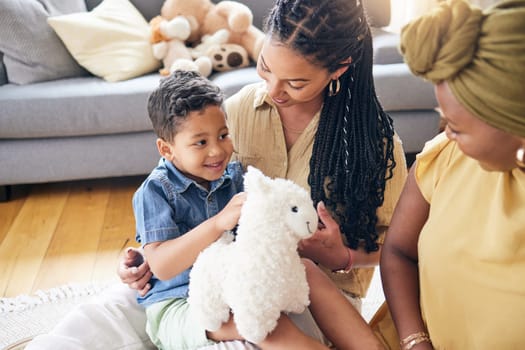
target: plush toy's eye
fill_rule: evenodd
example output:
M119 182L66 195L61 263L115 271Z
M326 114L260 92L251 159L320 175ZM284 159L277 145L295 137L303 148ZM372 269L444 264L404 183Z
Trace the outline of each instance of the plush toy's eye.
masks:
M294 206L291 208L292 212L297 213L298 211L298 207L296 206Z

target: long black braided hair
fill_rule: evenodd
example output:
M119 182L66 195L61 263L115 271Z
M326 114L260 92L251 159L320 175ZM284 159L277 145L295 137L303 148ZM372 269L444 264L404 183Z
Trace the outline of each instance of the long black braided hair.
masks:
M372 74L373 56L371 32L360 0L277 0L265 22L265 30L273 39L283 43L316 65L320 65L332 73L342 66L349 65L348 69L340 78L340 91L334 95L330 94L328 86L325 92L324 101L313 147L308 180L314 202L323 201L338 221L350 247L356 249L361 243L368 252L377 250L377 209L383 204L386 181L391 178L395 163L393 151L393 140L394 132L392 119L385 113L376 95Z

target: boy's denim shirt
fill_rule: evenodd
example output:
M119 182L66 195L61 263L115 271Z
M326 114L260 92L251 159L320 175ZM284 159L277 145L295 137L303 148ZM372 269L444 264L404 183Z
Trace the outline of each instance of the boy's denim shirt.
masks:
M161 158L158 165L136 191L133 198L133 206L136 224L136 240L143 246L148 243L169 240L179 237L222 210L232 197L237 193L243 191L243 170L239 162L230 163L221 178L212 182L209 191L185 176L168 160ZM144 297L137 296L138 302L144 306L167 299L187 297L190 268L170 280L162 281L154 277L150 281L152 288Z

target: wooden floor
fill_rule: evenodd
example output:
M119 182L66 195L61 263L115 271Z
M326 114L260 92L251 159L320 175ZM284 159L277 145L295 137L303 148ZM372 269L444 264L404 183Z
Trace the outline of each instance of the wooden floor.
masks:
M116 272L118 257L124 247L136 246L133 214L131 204L132 195L145 176L19 186L12 186L11 199L7 202L0 202L0 297L11 297L21 294L30 294L40 289L44 290L71 282L103 282L117 280Z

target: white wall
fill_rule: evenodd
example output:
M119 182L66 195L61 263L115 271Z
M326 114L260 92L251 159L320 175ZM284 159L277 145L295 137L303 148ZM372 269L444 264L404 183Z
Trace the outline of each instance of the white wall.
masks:
M389 28L390 31L399 32L402 26L412 19L428 12L440 2L440 0L391 0L391 22ZM482 8L485 8L502 0L470 0L470 3L474 4Z

